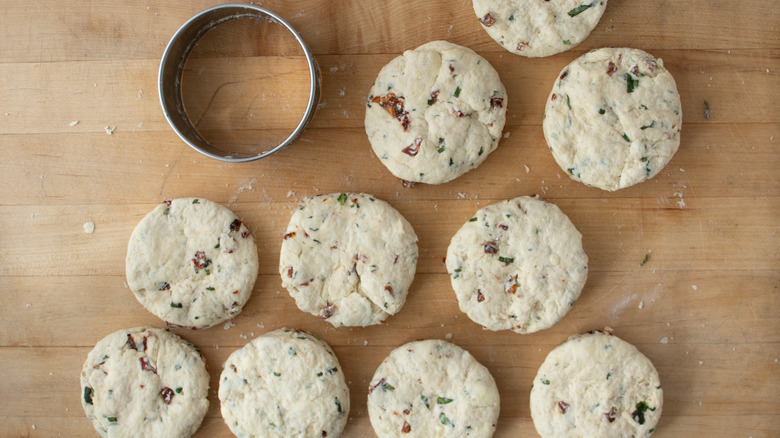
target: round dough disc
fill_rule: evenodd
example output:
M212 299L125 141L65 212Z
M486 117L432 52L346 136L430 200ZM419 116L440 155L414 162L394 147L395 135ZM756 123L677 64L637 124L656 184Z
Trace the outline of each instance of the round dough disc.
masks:
M443 41L434 41L408 51L393 60L381 70L368 96L365 123L366 131L374 152L393 175L406 181L436 184L447 182L479 166L497 146L505 123L507 100L506 91L497 73L489 63L470 49Z
M209 376L204 361L196 347L167 331L146 327L118 330L99 341L88 356L81 373L81 402L86 414L100 435L117 438L146 436L151 437L191 437L199 427L208 409Z
M512 330L523 335L551 327L563 317L578 298L586 281L588 259L582 248L582 237L565 214L556 206L536 198L521 197L488 206L478 211L453 237L447 252L446 265L461 309L474 321L491 330Z
M662 411L663 395L658 373L651 362L632 345L616 337L608 330L573 336L549 353L539 370L533 383L530 396L531 415L537 432L544 438L581 437L646 437L654 432Z
M219 395L222 416L232 432L239 437L329 437L338 437L346 426L350 405L349 393L342 370L336 357L329 345L313 334L287 329L279 329L260 336L230 355L225 363L220 379Z
M624 48L602 48L582 55L562 70L547 101L543 126L545 138L559 166L573 179L604 190L613 191L628 187L654 177L669 162L679 146L682 121L680 98L673 77L664 67L663 62L640 50Z
M283 284L301 310L321 317L335 326L365 326L378 324L399 311L405 302L415 272L418 255L417 238L410 224L391 205L368 194L334 193L308 198L293 214L283 240L280 259L280 272Z
M552 1L528 0L473 0L474 10L484 29L497 43L510 52L527 57L542 57L549 56L572 49L587 38L598 23L607 6L607 0L556 0Z
M143 218L131 235L126 258L126 272L128 286L145 308L171 325L200 328L210 327L231 318L239 313L250 296L258 273L258 256L253 237L232 211L218 204L201 198L182 198L162 203Z
M488 369L482 365L467 351L453 344L438 340L424 340L406 344L393 350L375 372L368 390L368 407L371 423L378 438L386 438L402 436L428 438L460 436L458 437L486 438L491 437L495 431L500 405L498 389Z

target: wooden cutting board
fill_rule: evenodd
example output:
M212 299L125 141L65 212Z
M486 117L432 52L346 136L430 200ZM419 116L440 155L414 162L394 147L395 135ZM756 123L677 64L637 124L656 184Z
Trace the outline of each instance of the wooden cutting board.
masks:
M607 325L654 361L665 389L664 413L654 437L779 437L780 417L775 408L780 396L780 247L779 108L780 3L776 0L612 0L592 37L570 52L542 59L524 59L503 50L481 29L468 0L397 1L393 0L301 1L267 0L262 5L281 14L299 29L323 68L322 104L311 126L295 144L275 156L248 164L228 165L199 155L177 138L162 116L156 91L156 73L164 46L183 21L214 3L202 0L181 2L5 0L0 7L0 143L2 149L0 197L0 309L0 436L97 436L80 407L79 372L89 350L104 336L120 328L165 325L142 307L123 283L126 241L137 222L161 200L189 195L210 199L232 208L252 230L260 251L260 273L252 298L232 326L198 331L173 330L202 349L212 376L211 406L197 437L231 437L220 416L216 379L227 356L256 336L279 327L301 328L320 335L335 348L350 386L352 405L345 437L374 437L365 405L369 380L382 359L397 345L421 338L445 338L469 350L495 376L503 402L496 437L535 436L528 400L533 376L549 351L572 335ZM454 181L440 186L403 187L373 156L363 128L365 98L381 66L404 51L438 38L473 48L496 68L509 93L506 136L481 167ZM639 47L662 59L676 79L683 105L682 144L670 164L652 180L612 194L574 182L558 168L545 144L541 127L545 100L560 69L585 51L604 46ZM277 266L281 238L292 211L306 195L344 191L367 192L390 202L410 221L419 236L420 258L407 306L380 327L334 329L324 321L299 311L280 283ZM500 200L534 194L558 205L582 232L591 272L580 300L556 327L531 335L485 331L459 311L442 259L451 236L476 209ZM283 79L252 76L261 85L295 84L300 59L289 53L266 53L261 40L242 41L238 31L219 40L192 62L206 69L193 93L192 107L226 140L267 139L290 124L262 100L231 91L225 76L289 67ZM275 105L300 99L293 87L267 99ZM94 234L83 231L86 222L95 223Z

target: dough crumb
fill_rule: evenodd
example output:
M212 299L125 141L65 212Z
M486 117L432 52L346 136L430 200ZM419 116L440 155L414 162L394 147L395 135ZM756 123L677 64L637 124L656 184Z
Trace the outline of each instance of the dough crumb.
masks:
M512 132L506 132L505 134L504 132L503 138L507 139L508 138L510 137L511 133Z
M368 345L368 341L366 340L364 340L363 343L364 346L367 346Z
M95 229L95 226L94 222L90 221L85 223L84 222L83 227L84 233L91 234L93 233Z
M700 360L699 362L698 360L698 363L700 366L704 364L704 362Z
M663 337L660 341L661 344L668 344L669 340L668 337Z
M236 325L236 324L231 321L227 321L224 326L223 328L224 330L228 330Z
M110 127L112 126L106 125L104 128L105 132L109 135L112 135L115 130L116 130L116 126Z
M695 291L699 290L698 289L698 286L696 285L692 285L691 288Z
M640 310L643 309L644 302L642 301L641 300L638 306L638 307Z
M525 170L527 174L528 172L529 174L530 170L529 166L525 165Z
M73 121L69 124L70 127L74 127L80 122L77 120Z
M453 338L453 334L451 333L449 333L445 335L445 337L447 340L451 340Z

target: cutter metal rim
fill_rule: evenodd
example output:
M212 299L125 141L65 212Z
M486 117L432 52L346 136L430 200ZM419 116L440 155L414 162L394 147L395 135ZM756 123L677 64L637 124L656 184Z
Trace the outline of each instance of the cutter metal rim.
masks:
M193 149L211 158L225 162L237 163L254 161L271 155L283 149L293 142L305 129L315 114L320 99L321 73L315 58L301 36L290 24L277 14L264 8L252 5L231 3L216 6L202 11L183 24L172 37L163 54L158 75L158 91L163 112L168 122L179 137ZM304 52L307 61L310 79L308 103L298 125L288 137L278 145L257 155L250 155L224 151L212 145L200 135L184 109L181 92L181 79L188 56L199 39L210 30L222 23L241 18L260 18L283 25L294 37Z

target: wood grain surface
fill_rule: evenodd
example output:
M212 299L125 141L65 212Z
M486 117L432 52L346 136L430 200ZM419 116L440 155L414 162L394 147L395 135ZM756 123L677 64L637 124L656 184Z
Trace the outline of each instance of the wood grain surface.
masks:
M179 26L213 1L47 0L4 0L0 6L0 176L0 310L0 437L98 436L80 406L79 372L88 352L101 337L121 328L165 325L141 306L124 283L124 257L130 233L141 218L163 199L192 196L210 199L235 210L254 234L260 254L260 273L252 297L232 327L174 331L202 349L211 373L210 409L197 437L231 437L220 415L216 380L228 355L258 335L283 326L316 332L334 347L350 386L352 405L345 437L374 437L365 405L368 382L382 359L396 346L420 338L447 338L470 351L496 378L502 401L496 437L535 437L528 401L533 376L549 351L572 335L607 325L649 357L658 369L665 392L664 410L656 437L780 437L780 289L780 82L780 0L611 0L592 36L572 51L541 59L524 59L503 50L480 27L469 0L402 1L398 0L268 0L261 3L292 22L308 43L322 68L322 100L314 121L300 139L284 151L258 162L236 165L214 161L193 151L176 136L163 117L157 93L157 71L164 46ZM510 95L504 139L481 167L445 185L404 187L374 157L363 128L365 98L381 66L406 50L440 38L474 49L496 68ZM682 141L678 153L657 177L611 194L573 181L558 167L545 144L541 126L545 100L560 69L585 51L604 46L636 47L661 58L676 80L683 104ZM476 209L501 200L534 193L560 206L581 232L591 271L580 300L556 327L531 335L485 331L460 312L442 260L451 237ZM367 192L390 202L410 221L420 238L417 272L406 306L382 326L338 329L299 310L282 286L276 269L281 239L292 212L304 196L343 191ZM253 22L222 29L201 44L186 67L185 94L189 109L211 140L251 150L286 135L306 97L299 88L307 78L295 44ZM83 231L86 222L95 223L94 234ZM705 99L712 109L705 119Z

